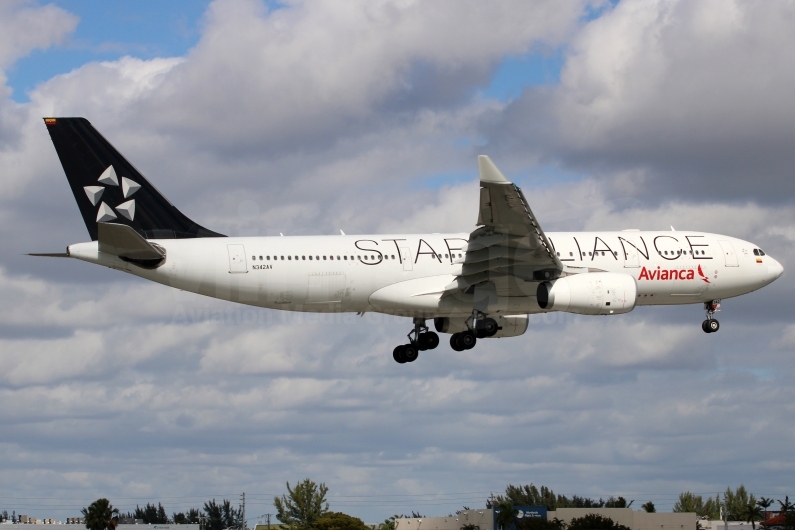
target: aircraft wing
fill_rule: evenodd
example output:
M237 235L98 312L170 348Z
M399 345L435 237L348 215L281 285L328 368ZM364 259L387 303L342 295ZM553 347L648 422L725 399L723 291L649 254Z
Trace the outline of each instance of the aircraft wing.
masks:
M453 284L460 289L465 289L482 282L503 277L511 277L526 281L540 281L558 277L563 269L562 264L528 204L520 188L505 178L488 156L480 155L478 159L480 175L480 196L478 222L479 227L471 233L460 273Z

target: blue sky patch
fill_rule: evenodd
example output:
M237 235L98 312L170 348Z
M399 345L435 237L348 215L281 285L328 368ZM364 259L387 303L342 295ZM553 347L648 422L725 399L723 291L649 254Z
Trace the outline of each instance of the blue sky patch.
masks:
M97 2L93 0L54 0L56 5L80 17L80 21L73 35L64 45L44 51L38 50L19 60L6 71L7 85L13 89L13 99L20 103L28 101L27 91L56 75L66 73L89 62L115 60L127 55L145 59L164 57L182 56L197 43L201 35L202 19L210 0L130 0L107 2Z
M498 68L489 87L482 92L484 96L497 99L503 101L517 98L526 87L541 85L552 85L558 83L563 62L562 50L559 50L553 54L533 53L506 57Z

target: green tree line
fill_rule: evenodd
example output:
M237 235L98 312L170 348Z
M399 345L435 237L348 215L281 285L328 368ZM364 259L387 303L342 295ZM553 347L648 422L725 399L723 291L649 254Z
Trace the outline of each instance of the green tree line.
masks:
M120 513L118 509L113 507L107 499L102 497L81 511L86 521L86 529L91 530L114 530L119 523L120 519L139 519L145 524L201 524L203 530L224 530L230 528L243 528L242 510L232 505L230 501L225 499L218 504L215 499L204 503L202 510L192 508L185 512L174 512L170 518L161 504L148 503L143 507L137 506L133 512Z

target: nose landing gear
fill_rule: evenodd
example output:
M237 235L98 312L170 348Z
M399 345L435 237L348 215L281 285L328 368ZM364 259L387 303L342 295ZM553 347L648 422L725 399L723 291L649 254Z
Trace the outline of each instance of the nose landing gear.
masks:
M720 311L720 300L712 300L704 303L707 319L702 322L702 330L706 333L712 333L718 331L720 326L718 321L713 318L714 313Z
M407 336L409 339L409 344L397 346L393 351L393 357L395 361L401 364L413 362L418 358L419 351L435 349L439 344L440 340L438 335L434 332L430 331L425 324L425 320L421 318L415 318L414 323L415 327Z

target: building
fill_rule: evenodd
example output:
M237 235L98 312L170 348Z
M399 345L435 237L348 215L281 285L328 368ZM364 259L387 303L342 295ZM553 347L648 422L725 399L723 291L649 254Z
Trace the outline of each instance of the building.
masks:
M648 513L644 511L634 511L630 508L562 508L555 511L547 511L542 507L519 507L518 516L540 516L550 520L558 519L568 524L573 519L589 514L598 514L609 518L634 530L697 530L698 516L694 513ZM466 526L468 530L496 530L494 510L490 509L461 511L456 516L419 518L400 518L395 520L395 530L460 530ZM742 530L733 527L729 530Z
M494 530L494 513L492 509L484 509L482 510L468 510L459 512L457 515L445 517L411 518L401 518L395 519L395 530L460 530L461 526L474 525L480 530Z
M643 511L635 511L630 508L561 508L555 511L548 512L547 516L548 520L558 519L568 524L573 519L589 514L598 514L611 519L617 523L628 527L634 530L696 530L699 519L696 513L678 513L670 512L650 513Z

